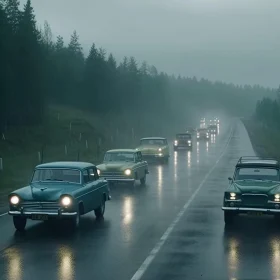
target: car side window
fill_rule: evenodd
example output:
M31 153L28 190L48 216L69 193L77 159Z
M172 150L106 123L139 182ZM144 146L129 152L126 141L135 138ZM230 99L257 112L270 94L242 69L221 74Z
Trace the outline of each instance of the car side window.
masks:
M138 152L137 154L137 158L138 160L136 161L141 162L142 160L142 156L141 152Z
M84 184L86 184L90 182L89 173L88 169L84 170L83 171L83 178Z
M97 172L97 168L96 167L93 167L89 168L89 174L90 182L92 182L98 180L99 176Z

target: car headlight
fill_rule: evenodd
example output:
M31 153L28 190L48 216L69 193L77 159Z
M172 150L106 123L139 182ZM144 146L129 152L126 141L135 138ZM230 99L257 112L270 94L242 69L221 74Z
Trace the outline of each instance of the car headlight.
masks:
M159 153L159 156L163 156L163 154L161 153Z
M189 139L188 141L189 145L191 142Z
M97 169L97 172L100 177L101 172L100 169Z
M197 134L197 138L198 137L201 135Z
M72 204L72 198L68 196L66 196L61 199L61 204L64 206L68 206Z
M161 152L162 150L162 148L159 148L158 151Z
M126 169L124 173L126 173L124 174L128 176L131 175L131 170L130 169Z
M231 200L235 200L236 198L236 193L230 193L230 198Z
M279 202L280 202L280 194L275 194L274 199L274 201Z
M14 205L17 205L20 201L19 197L16 195L12 196L10 199L10 203Z
M178 145L178 141L176 139L174 142L174 145Z

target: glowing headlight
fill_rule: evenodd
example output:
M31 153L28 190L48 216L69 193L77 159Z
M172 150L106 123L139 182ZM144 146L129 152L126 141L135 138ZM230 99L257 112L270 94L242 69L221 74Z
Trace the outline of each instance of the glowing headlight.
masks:
M68 206L72 203L72 199L70 197L66 196L62 198L61 203L63 206Z
M101 172L98 168L97 171L98 175L102 174L101 173Z
M191 142L189 139L188 141L189 145Z
M163 154L161 153L159 153L159 156L163 156Z
M177 144L178 146L178 141L176 139L174 142L175 147Z
M230 193L230 198L231 200L235 200L236 198L236 193Z
M124 173L126 173L124 174L128 176L131 175L131 170L130 169L126 169Z
M280 202L280 194L275 194L274 199L274 201L279 202Z
M160 148L157 150L160 152L163 150Z
M15 195L10 198L10 203L14 205L17 205L18 204L20 200L18 196Z
M198 137L201 135L197 134L197 138Z

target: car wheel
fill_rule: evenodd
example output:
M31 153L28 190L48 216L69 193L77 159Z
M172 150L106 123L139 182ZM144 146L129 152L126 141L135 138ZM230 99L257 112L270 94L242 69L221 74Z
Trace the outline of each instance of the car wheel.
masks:
M96 218L98 219L103 218L105 211L105 201L103 197L102 200L101 204L98 208L94 210Z
M13 218L13 222L16 229L16 230L20 231L24 231L25 227L26 227L27 219L23 217L14 216Z
M226 225L232 225L233 223L234 218L234 214L227 211L224 211L224 221Z
M146 183L146 173L143 178L140 179L140 181L141 185L145 185Z

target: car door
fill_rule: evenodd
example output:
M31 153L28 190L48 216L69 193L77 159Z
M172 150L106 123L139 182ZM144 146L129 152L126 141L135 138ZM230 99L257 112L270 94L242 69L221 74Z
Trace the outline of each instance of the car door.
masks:
M136 155L136 159L137 165L139 172L138 170L138 175L140 179L144 177L145 173L145 165L142 159L142 155L141 152L137 152Z
M102 202L104 192L106 192L104 189L107 183L103 180L100 180L99 177L96 167L90 167L89 170L90 181L92 185L92 189L94 190L92 193L93 197L92 198L92 203L91 210L97 209L101 204Z

